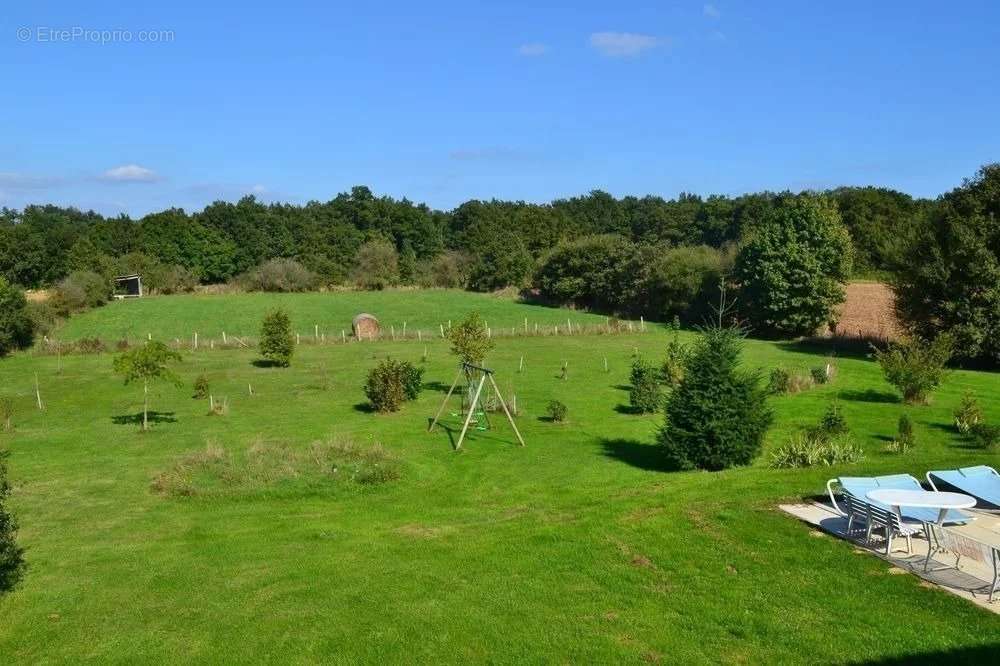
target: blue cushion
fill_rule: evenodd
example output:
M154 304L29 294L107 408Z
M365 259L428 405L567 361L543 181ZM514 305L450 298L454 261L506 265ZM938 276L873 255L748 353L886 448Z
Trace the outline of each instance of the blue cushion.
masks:
M987 466L976 466L957 470L933 471L928 474L936 480L939 480L963 492L976 498L980 501L995 506L1000 506L1000 478Z
M876 489L924 490L919 481L908 474L896 474L876 477L840 477L839 481L843 490L872 505L888 511L893 509L889 505L871 500L866 497L867 492ZM939 516L939 510L931 508L907 507L900 507L900 513L904 519L935 523ZM967 522L972 518L967 513L951 509L945 515L944 523L962 523ZM1000 477L994 477L999 481ZM1000 491L1000 483L997 490Z

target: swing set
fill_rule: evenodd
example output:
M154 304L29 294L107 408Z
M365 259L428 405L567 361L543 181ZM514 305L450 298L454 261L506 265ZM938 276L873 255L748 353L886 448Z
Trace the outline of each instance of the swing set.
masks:
M495 397L502 408L521 446L526 445L515 423L501 392L496 383L491 369L463 362L437 413L428 428L428 433L434 429L460 381L465 378L465 390L462 396L463 425L455 449L460 449L471 423L475 420L477 429L483 431L488 430L490 425L484 401L483 390L488 380Z

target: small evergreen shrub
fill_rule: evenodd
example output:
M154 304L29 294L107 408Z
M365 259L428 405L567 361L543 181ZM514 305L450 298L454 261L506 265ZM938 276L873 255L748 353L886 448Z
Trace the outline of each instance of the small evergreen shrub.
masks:
M814 383L820 385L826 384L828 381L828 377L825 366L818 366L810 369L810 375Z
M667 399L665 421L658 437L668 463L675 468L717 470L750 463L758 454L773 417L766 401L767 394L758 373L741 370L742 332L734 328L713 327L705 330L693 348L680 385L672 391Z
M653 413L659 411L663 405L663 392L659 380L659 372L656 367L638 357L632 364L631 375L631 386L629 394L631 408L637 413Z
M794 434L787 443L777 448L772 454L770 464L771 468L799 468L819 465L826 466L857 463L863 459L863 450L849 435L843 434L830 438L819 438L808 432Z
M671 387L675 387L680 383L683 378L685 364L689 353L687 346L680 342L676 332L673 338L668 344L666 351L666 357L661 370L661 375L663 383Z
M22 579L26 566L23 556L24 549L19 547L16 541L16 535L18 527L16 520L8 508L7 503L10 491L10 487L7 476L6 459L9 453L5 451L0 451L0 592L12 590Z
M849 432L849 427L840 407L837 403L830 403L817 425L809 429L810 434L818 440L831 439L837 436L845 434Z
M0 423L4 432L9 432L13 430L12 420L14 411L14 401L13 396L7 395L0 395Z
M263 357L272 364L283 367L288 367L295 348L295 339L291 329L291 323L288 314L284 311L279 309L271 312L264 317L262 323L259 347Z
M372 407L378 412L385 413L398 411L405 401L415 399L421 388L423 369L415 367L409 362L387 358L382 361L368 373L364 391Z
M768 392L774 395L782 395L789 392L791 377L791 373L787 370L783 368L773 368L770 373L768 385Z
M888 452L905 454L917 444L912 421L907 414L902 414L899 419L897 429L897 437L886 447Z
M546 412L548 417L552 422L561 423L566 421L568 410L567 406L563 403L557 400L552 400L547 403Z
M210 387L208 379L204 374L200 374L196 379L193 386L193 399L203 399L208 397L210 391Z
M970 439L974 446L984 449L994 450L1000 446L1000 426L987 424L983 422L979 422L970 428L969 433Z
M955 426L959 433L966 434L982 420L982 412L976 399L972 394L967 392L963 396L960 406L954 413L954 420Z
M951 357L953 345L951 335L943 334L929 342L923 341L916 338L890 344L886 350L876 349L874 353L887 381L894 386L902 393L904 401L909 404L926 404L931 392L938 387L945 375L945 366Z

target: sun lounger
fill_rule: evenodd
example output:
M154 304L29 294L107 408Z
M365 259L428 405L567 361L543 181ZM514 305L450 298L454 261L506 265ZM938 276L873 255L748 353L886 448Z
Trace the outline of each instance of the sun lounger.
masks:
M833 486L839 485L841 493L847 493L865 503L886 511L893 510L887 505L869 500L865 496L869 491L877 489L924 490L917 478L907 474L897 474L873 477L841 477L828 481L827 487L829 495L835 509L840 513L850 519L850 515L837 503ZM904 521L909 520L926 523L938 522L939 513L937 509L914 507L901 507L900 512ZM944 524L962 524L971 520L972 516L960 510L950 509L945 515Z
M1000 509L1000 476L994 468L987 466L975 466L955 470L929 471L926 477L931 486L936 490L941 486L946 489L954 489L977 499L977 508Z

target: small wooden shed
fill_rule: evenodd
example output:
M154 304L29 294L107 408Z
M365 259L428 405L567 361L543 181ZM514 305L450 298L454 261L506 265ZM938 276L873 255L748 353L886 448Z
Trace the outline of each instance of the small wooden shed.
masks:
M353 318L352 325L352 330L354 335L358 340L367 339L373 339L379 336L380 330L380 325L376 317L367 313L362 313Z
M118 299L131 298L139 298L143 295L142 291L141 274L126 275L118 276L114 278L114 298Z

